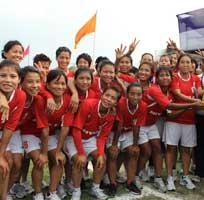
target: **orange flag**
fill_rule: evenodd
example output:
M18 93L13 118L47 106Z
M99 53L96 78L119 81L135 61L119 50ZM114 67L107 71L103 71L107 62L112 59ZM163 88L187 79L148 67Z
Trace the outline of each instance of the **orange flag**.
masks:
M28 45L23 54L23 58L27 56L30 52L30 45Z
M95 32L96 24L96 13L89 21L85 23L77 33L75 37L75 49L76 49L78 44L82 37L84 37L84 36L89 34L93 32Z

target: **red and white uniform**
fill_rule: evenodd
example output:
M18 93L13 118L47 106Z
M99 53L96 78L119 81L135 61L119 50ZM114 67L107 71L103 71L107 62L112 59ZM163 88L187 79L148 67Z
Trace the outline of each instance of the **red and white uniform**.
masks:
M130 111L128 105L128 99L125 97L124 97L120 99L120 100L117 107L118 119L122 124L122 130L121 134L119 138L118 145L119 147L122 151L129 146L133 144L133 126L143 126L145 125L147 110L147 105L144 101L140 101L140 102L136 107L135 111L133 112ZM108 148L113 145L112 144L114 136L114 132L111 132L106 143L106 147Z
M128 100L126 97L122 97L124 98L121 98L118 104L117 109L118 117L122 124L122 133L123 133L127 132L132 131L133 126L144 126L146 121L147 105L144 101L140 101L140 102L136 107L135 111L132 113L129 109L128 104Z
M140 128L139 139L138 143L141 144L148 142L149 140L156 139L160 139L160 136L159 131L156 125L155 125L157 120L162 114L163 112L170 103L169 99L163 94L159 86L155 85L156 84L152 84L147 88L149 89L144 90L143 96L143 100L147 103L147 116L145 126L143 126Z
M38 137L40 136L41 130L39 129L48 127L48 123L46 118L45 105L45 100L39 95L34 97L33 97L32 101L29 106L25 107L24 108L19 125L19 129L20 129L22 135L34 135Z
M167 96L164 95L161 90L159 86L152 84L151 84L148 89L144 90L143 97L143 101L147 103L147 109L148 107L146 123L145 125L148 126L155 124L156 120L160 117L163 112L170 103L170 101Z
M76 130L74 129L72 134L73 134L74 141L76 149L78 154L83 155L85 154L86 148L84 148L84 143L88 143L87 141L91 140L95 140L95 144L94 144L97 150L99 155L104 155L104 145L113 125L115 118L116 120L116 115L110 112L106 114L106 115L102 117L99 112L100 100L96 99L88 99L83 101L80 105L80 107L73 124L73 128L74 127L80 130L81 134L75 134Z
M118 77L122 80L125 86L127 86L131 83L138 82L138 79L130 75L122 73L119 73Z
M188 147L192 147L196 146L196 138L195 117L195 111L192 109L186 109L186 111L174 119L168 118L168 116L165 125L164 135L163 140L166 144L175 146L178 145L179 140L181 142L181 146ZM180 92L185 95L192 98L195 98L197 94L197 89L201 87L201 85L200 81L197 76L193 75L194 74L189 74L189 79L187 80L182 79L179 72L173 77L171 89L173 91L180 88ZM174 102L181 103L189 103L185 101L177 98Z
M100 99L103 92L101 85L101 82L100 77L96 77L95 76L94 81L91 86L91 88L94 92L95 90L96 96L96 98ZM117 88L122 92L123 91L121 87L118 82L114 80L110 85L111 86L113 86Z
M48 122L46 117L45 106L45 100L40 95L33 97L33 98L29 106L25 106L22 115L19 126L19 128L21 132L23 144L24 150L25 148L26 153L29 153L34 150L41 149L41 141L40 139L41 129L44 128L48 127Z
M201 85L200 81L198 77L192 74L189 74L189 80L185 80L180 77L179 73L176 75L175 75L172 81L171 88L172 92L173 91L177 89L180 89L180 92L185 95L189 97L196 98L197 90ZM185 112L174 119L167 118L167 121L170 121L183 124L195 124L195 111L192 109L187 109ZM190 103L181 99L177 99L179 98L175 99L175 103Z
M0 137L1 139L3 129L6 128L11 130L14 131L13 135L10 140L7 150L9 150L13 153L22 153L22 143L19 131L15 131L19 122L21 115L22 114L26 99L26 95L25 94L22 90L18 89L17 89L13 91L8 102L10 110L9 111L9 119L4 123L0 120ZM1 112L0 114L0 118L1 118L2 114Z

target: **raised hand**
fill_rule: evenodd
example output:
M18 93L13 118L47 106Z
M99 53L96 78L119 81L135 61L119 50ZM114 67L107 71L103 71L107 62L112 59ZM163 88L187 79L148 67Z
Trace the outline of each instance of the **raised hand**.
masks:
M175 42L169 38L169 41L167 41L167 48L174 49L172 50L177 50L178 48L176 44L176 42Z
M204 52L199 49L196 51L194 52L202 57L204 57Z
M138 44L139 44L140 40L138 40L137 42L136 37L132 43L131 41L131 44L129 46L128 53L129 55L134 51Z
M115 49L116 57L117 60L121 59L125 54L125 51L127 47L125 45L124 47L122 43L120 46L120 48Z

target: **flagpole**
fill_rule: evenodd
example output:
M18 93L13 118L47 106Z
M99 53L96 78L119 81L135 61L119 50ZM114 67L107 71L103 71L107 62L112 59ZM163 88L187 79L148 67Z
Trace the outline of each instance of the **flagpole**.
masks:
M93 50L92 59L94 62L95 58L95 50L96 36L96 26L95 24L95 29L93 41ZM96 25L97 23L97 16L98 10L96 10Z

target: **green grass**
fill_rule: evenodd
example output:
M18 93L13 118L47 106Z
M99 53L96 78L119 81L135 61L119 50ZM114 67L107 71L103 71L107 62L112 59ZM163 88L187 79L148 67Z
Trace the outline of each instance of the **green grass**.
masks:
M176 192L169 192L166 194L171 194L184 200L204 200L204 182L198 183L196 183L196 189L192 191L186 189L182 186L179 183L179 176L178 179L176 183L176 188L177 188ZM143 200L165 200L165 199L151 195L149 196L147 196L140 198L137 197L136 199ZM95 198L91 197L88 193L88 191L82 191L82 196L81 200L95 200ZM119 185L118 192L118 196L122 195L123 194L127 194L127 191L126 191L124 186L123 185ZM49 180L49 175L48 168L46 168L44 172L44 180ZM29 182L31 182L31 176L30 176L32 165L30 167L28 178ZM32 198L32 196L30 195L23 199L27 200L31 200ZM177 163L177 168L179 169L181 168L181 164L179 163ZM152 188L152 184L150 183L145 183L145 185L147 185ZM68 200L72 198L70 196L66 196L68 197L64 200ZM165 178L165 174L163 174Z

